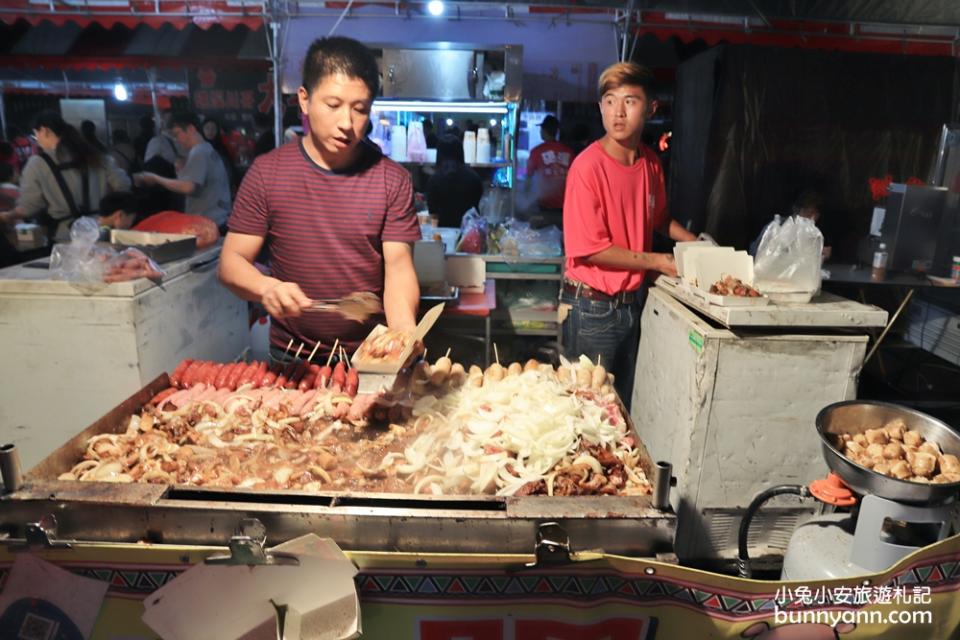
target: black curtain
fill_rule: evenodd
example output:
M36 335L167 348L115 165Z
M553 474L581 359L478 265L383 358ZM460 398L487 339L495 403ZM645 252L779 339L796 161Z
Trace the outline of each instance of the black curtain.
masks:
M954 119L957 64L953 58L881 55L724 45L705 52L679 65L677 76L670 192L673 215L682 221L691 220L694 230L705 230L722 243L745 249L774 214L787 212L797 193L808 188L819 191L825 200L820 225L837 258L854 260L858 240L867 233L873 203L867 179L891 174L896 182L914 176L927 180L942 125Z

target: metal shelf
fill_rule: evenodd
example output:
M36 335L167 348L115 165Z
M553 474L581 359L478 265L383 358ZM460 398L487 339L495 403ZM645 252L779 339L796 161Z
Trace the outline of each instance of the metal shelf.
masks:
M545 273L517 272L513 273L505 272L493 272L487 271L485 276L489 279L516 280L545 280L558 281L562 279L562 274L558 273L549 274Z

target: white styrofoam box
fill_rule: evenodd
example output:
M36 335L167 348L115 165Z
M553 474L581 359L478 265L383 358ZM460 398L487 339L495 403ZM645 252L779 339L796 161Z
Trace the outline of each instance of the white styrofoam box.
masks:
M705 291L709 291L712 285L727 276L737 278L749 285L753 285L753 258L744 251L736 252L704 252L696 256L694 266L699 288Z
M697 264L701 256L709 254L732 254L736 251L731 247L718 247L712 246L696 246L686 249L683 253L683 258L684 272L681 277L683 282L685 282L691 286L697 286Z
M445 250L443 242L430 241L417 241L414 245L414 265L418 280L421 284L431 284L445 282Z
M670 497L678 514L677 553L684 558L715 558L707 509L744 509L759 491L780 483L807 483L827 473L814 421L817 412L829 403L854 398L868 336L821 329L816 333L791 334L787 326L779 333L738 328L736 332L714 326L659 287L652 287L643 312L635 382L632 398L632 417L638 433L654 460L671 461L677 484ZM766 532L758 544L769 545ZM793 500L790 509L803 506Z
M685 242L677 242L673 248L678 275L682 278L685 271L685 256L686 252L695 247L712 247L716 246L712 242L706 241L687 241Z
M469 254L454 254L446 257L446 281L451 285L463 288L468 287L482 287L486 279L486 264L481 256Z
M12 268L0 272L0 342L5 347L0 364L0 442L17 444L24 469L28 469L164 371L169 372L184 358L230 361L242 353L249 344L247 305L219 283L217 276L219 247L212 247L187 260L171 263L161 289L144 279L112 285L92 294L63 281L2 279L18 272L36 278L46 275L42 270ZM117 291L132 291L123 296Z

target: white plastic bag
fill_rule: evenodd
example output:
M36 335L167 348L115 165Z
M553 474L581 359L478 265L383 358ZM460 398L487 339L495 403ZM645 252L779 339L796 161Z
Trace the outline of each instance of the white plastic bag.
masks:
M821 257L823 249L823 236L811 219L798 216L790 216L783 220L776 215L774 221L765 228L758 246L754 268L755 283L758 289L776 301L778 294L783 294L782 301L805 302L819 292L821 284Z
M98 245L100 228L95 218L82 217L74 222L70 229L71 242L58 244L52 249L50 264L51 277L56 280L63 280L79 283L110 283L126 281L144 277L160 282L166 274L157 264L141 251L135 248L129 248L119 253L108 246Z
M106 263L116 255L111 249L97 246L100 231L97 220L92 217L81 217L74 222L70 229L70 242L56 244L51 252L50 271L52 279L76 282L102 282Z

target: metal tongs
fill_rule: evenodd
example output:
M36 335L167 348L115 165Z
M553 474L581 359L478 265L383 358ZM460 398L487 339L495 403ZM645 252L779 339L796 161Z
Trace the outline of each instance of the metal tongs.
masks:
M376 294L369 292L355 292L339 298L314 300L313 305L304 311L322 311L338 313L347 319L363 323L369 316L383 312L382 302Z

